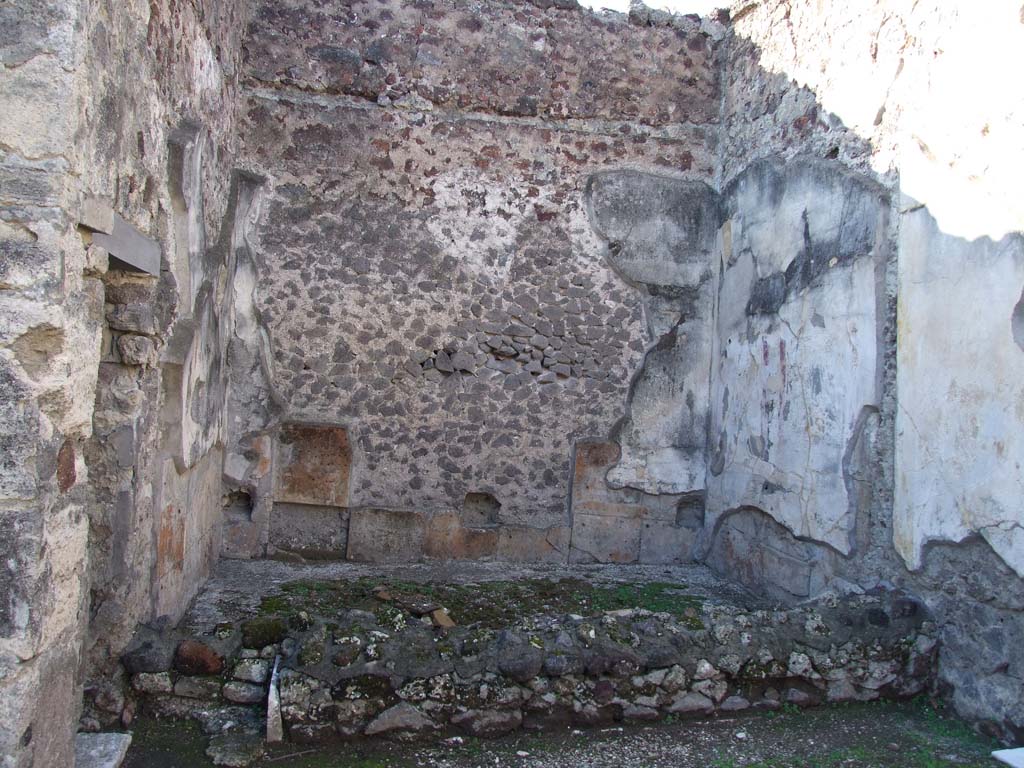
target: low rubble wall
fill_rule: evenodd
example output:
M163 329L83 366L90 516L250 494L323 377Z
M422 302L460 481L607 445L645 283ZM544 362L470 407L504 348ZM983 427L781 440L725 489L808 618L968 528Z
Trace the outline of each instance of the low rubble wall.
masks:
M124 659L134 689L150 712L161 716L196 717L215 730L232 719L256 731L265 709L273 660L280 656L279 701L288 739L298 743L383 736L406 737L457 732L489 738L516 730L706 716L722 712L911 697L930 690L937 650L934 627L921 603L899 591L844 597L832 596L789 610L750 610L705 602L672 614L639 609L616 610L589 617L571 614L525 616L503 629L479 623L455 627L447 612L429 600L382 602L377 610L345 610L326 616L301 611L220 624L208 633L191 636L143 630ZM239 716L238 706L251 708L249 716Z

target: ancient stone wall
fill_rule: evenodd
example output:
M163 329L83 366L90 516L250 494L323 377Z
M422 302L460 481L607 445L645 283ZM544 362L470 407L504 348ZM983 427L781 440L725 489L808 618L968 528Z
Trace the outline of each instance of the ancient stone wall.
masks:
M1024 566L1019 388L1024 342L1024 215L1015 186L1023 170L1024 98L994 77L1024 45L1020 9L997 3L984 14L952 2L757 2L711 18L590 14L568 0L409 2L17 0L0 6L0 589L0 745L4 766L65 765L84 685L87 729L129 721L115 660L139 622L175 622L219 555L333 557L382 562L452 558L671 563L697 556L724 573L786 602L888 581L925 597L939 625L941 680L962 712L1005 739L1022 738Z
M780 2L737 7L725 42L718 24L642 13L601 19L544 2L442 9L353 4L327 11L300 3L261 9L250 40L248 155L273 189L254 250L267 266L253 295L273 352L272 391L284 409L252 424L238 485L252 499L245 554L282 548L341 552L358 559L397 561L426 557L486 557L659 562L699 555L715 567L785 601L811 597L829 584L855 588L892 578L931 595L951 633L963 616L921 570L929 543L980 535L1018 573L1019 536L1013 418L1000 419L1016 369L1020 240L1004 233L1022 228L1006 170L991 162L1020 138L1011 125L1021 106L987 89L964 86L963 71L980 73L991 55L984 31L954 8L877 3L854 20L840 3L814 8ZM280 424L346 431L348 500L309 498L298 508L282 491ZM999 692L1017 675L1014 661L994 660L986 703L972 707L1005 736L1021 717ZM965 310L1000 295L987 321L971 326L946 311L951 297L934 289L967 261L988 265L963 282ZM955 639L945 662L951 684L968 689L979 673ZM1021 620L1010 598L990 608L1013 627ZM1017 17L1002 25L1003 51L1016 49ZM626 60L607 35L644 45ZM1004 584L1002 564L986 568L985 584ZM949 92L977 110L952 110ZM649 51L663 64L654 78Z
M578 559L640 559L639 540L613 555L600 542L640 526L641 506L633 502L623 515L592 515L594 526L571 531L569 503L574 443L608 440L618 424L624 451L612 484L648 494L702 492L709 334L685 336L677 327L706 313L716 213L712 189L716 158L721 24L690 19L654 28L549 3L428 4L275 2L259 5L247 44L248 114L242 132L251 169L269 180L254 249L261 264L254 307L266 328L272 353L272 386L285 411L253 425L239 450L239 488L252 499L253 521L274 533L294 523L311 531L304 550L337 550L347 523L347 553L355 559L399 560L423 556L565 560L571 545ZM344 429L349 447L347 496L311 493L297 500L281 484L294 449L276 429L281 424L315 426ZM690 381L640 375L646 359L687 354ZM272 435L276 482L265 481L267 453L251 447L261 435ZM692 533L659 557L688 560ZM472 505L479 496L493 506L493 516L481 522ZM251 533L252 553L258 553L268 534ZM678 403L657 400L678 384ZM297 548L275 536L269 550ZM691 425L677 436L676 416ZM644 244L660 247L657 254L639 253ZM666 505L675 530L675 502Z
M193 334L183 330L200 315L224 312L215 284L202 274L205 232L216 228L227 207L241 33L246 3L97 2L7 3L0 11L4 40L0 49L0 146L3 291L0 354L4 385L2 510L4 602L0 627L0 752L4 766L69 766L84 682L103 722L89 718L85 726L111 725L123 717L117 685L95 685L117 669L116 660L138 622L181 613L219 552L220 463L218 405L197 406L195 391L179 399L206 434L184 458L174 443L182 427L165 413L179 396L178 357L216 334L198 320ZM204 359L204 382L215 389L224 379ZM129 267L155 254L146 273ZM204 276L211 299L200 298Z
M250 204L244 181L232 178L240 41L246 17L245 5L212 4L197 7L157 6L136 12L119 5L90 14L84 35L90 44L84 60L90 88L84 92L83 155L86 160L83 194L99 197L161 246L160 274L146 277L112 270L105 277L108 328L101 360L93 440L85 447L95 499L91 517L90 567L92 571L86 726L108 725L122 716L117 681L109 679L116 659L139 622L176 621L209 572L221 549L221 503L227 346L234 298L227 289L234 269L232 245L238 208ZM127 356L126 343L145 337L147 356ZM119 54L145 42L151 50L142 60ZM148 77L138 78L131 71L141 67Z
M99 349L103 291L95 273L86 275L87 255L75 230L67 175L75 166L75 68L78 54L75 9L58 3L9 3L0 11L4 33L0 49L0 179L0 282L4 294L0 316L0 549L0 753L5 766L69 763L71 739L81 696L74 675L84 629L88 519L81 446L91 427L91 406Z

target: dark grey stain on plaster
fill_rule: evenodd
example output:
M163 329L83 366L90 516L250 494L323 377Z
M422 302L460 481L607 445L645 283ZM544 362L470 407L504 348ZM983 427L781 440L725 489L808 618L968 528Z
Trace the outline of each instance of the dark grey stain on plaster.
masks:
M1021 298L1015 306L1011 318L1011 328L1014 342L1024 351L1024 291L1022 291Z
M724 203L729 215L775 211L774 215L793 216L797 211L785 209L786 197L796 198L805 190L826 190L841 201L841 208L824 218L819 215L812 221L807 207L800 212L803 236L801 245L783 269L758 276L753 286L746 308L747 315L774 314L795 295L820 283L822 276L830 270L875 252L879 239L879 210L888 207L888 196L880 186L833 163L810 157L799 157L784 164L770 158L755 162L731 182L724 193Z

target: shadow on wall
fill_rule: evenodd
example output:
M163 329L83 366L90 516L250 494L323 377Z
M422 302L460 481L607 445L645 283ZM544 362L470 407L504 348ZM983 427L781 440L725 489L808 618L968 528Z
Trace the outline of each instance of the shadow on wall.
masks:
M968 216L991 191L978 176L965 186L952 177L966 171L938 161L921 138L899 156L908 183L924 200L906 196L892 175L876 175L870 164L885 153L898 126L883 121L884 106L874 124L881 149L823 109L820 95L767 68L758 44L736 36L728 64L725 194L734 201L720 235L722 262L717 311L719 347L713 353L707 526L700 552L713 568L775 598L791 601L830 586L857 589L881 583L903 587L925 597L943 634L939 673L959 711L998 738L1019 742L1024 732L1024 704L1019 697L1024 658L1011 638L1023 631L1024 519L1021 514L1024 408L1019 386L1024 358L1018 339L1024 268L1024 239L1019 232L1005 234L1008 218L999 206ZM766 168L790 175L808 157L864 191L832 198L820 185L799 202L790 183L779 187L758 180ZM942 70L929 47L922 67ZM914 113L913 92L901 113ZM988 228L1000 239L973 237ZM917 104L919 115L930 115L930 104ZM938 199L941 217L927 206ZM956 119L932 122L946 129Z
M978 724L985 734L1019 744L1024 743L1024 703L1020 696L1020 681L1024 666L1024 652L1019 641L1024 631L1024 584L980 536L971 536L958 543L932 543L925 547L922 570L915 576L915 589L929 597L941 621L941 648L938 672L940 691L951 699L960 715Z

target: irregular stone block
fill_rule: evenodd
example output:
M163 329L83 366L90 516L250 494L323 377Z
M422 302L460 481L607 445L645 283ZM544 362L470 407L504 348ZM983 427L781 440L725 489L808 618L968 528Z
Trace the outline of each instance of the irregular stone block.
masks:
M351 511L347 553L350 560L375 563L400 563L417 562L424 556L427 522L425 516L417 512L374 508L359 508Z
M132 687L136 690L142 693L171 693L173 689L173 683L169 672L140 672L132 676Z
M438 608L430 612L430 618L434 626L444 630L452 629L456 626L455 622L444 608Z
M465 351L458 351L451 358L451 363L456 371L472 372L477 367L473 356Z
M261 617L247 621L242 624L242 642L245 647L251 649L259 649L282 642L287 636L288 630L287 625L283 619L275 617Z
M725 712L730 712L741 711L750 708L751 705L749 700L741 696L735 695L726 698L722 703L720 709Z
M232 675L235 680L259 684L263 684L267 681L270 670L270 666L269 661L262 659L246 659L238 662L235 666Z
M193 639L187 639L180 644L175 653L175 668L184 675L217 675L224 669L224 659L222 655L204 643Z
M220 698L222 681L219 677L191 677L185 676L180 678L175 682L173 691L176 696L205 700L216 700Z
M374 719L365 729L365 735L370 736L395 733L417 733L435 728L432 720L415 707L406 702L402 702L386 710Z
M458 560L463 559L478 560L491 558L496 554L499 534L496 528L484 529L463 526L459 515L455 513L445 513L431 516L428 522L424 542L424 556L445 560Z
M117 340L117 347L122 363L129 365L134 365L151 367L157 364L157 353L153 339L145 336L133 335L122 335Z
M252 704L261 703L264 699L266 694L263 686L251 683L238 681L230 681L224 684L222 691L223 696L230 701L241 704Z
M105 317L110 327L115 330L148 335L154 335L157 330L156 320L151 305L135 303L115 304Z
M128 673L153 672L165 672L171 669L178 641L175 637L163 632L141 625L127 650L120 657Z
M724 700L728 692L728 684L723 680L708 680L701 680L693 684L692 688L694 692L704 695L716 703L719 703Z
M714 704L710 698L699 693L693 692L684 692L675 699L671 704L668 711L673 714L705 714L714 710Z
M521 683L525 683L539 674L543 666L544 656L542 650L528 643L507 641L502 643L498 650L498 668L501 673Z
M132 733L76 733L74 746L75 758L74 768L119 768L127 754L132 738Z
M454 715L451 720L452 724L460 728L473 736L485 738L494 738L518 729L522 725L523 717L521 710L517 708L509 710L470 710Z
M785 694L785 699L786 703L795 705L801 708L805 708L818 705L821 700L819 695L810 693L798 688L789 688Z
M339 426L320 426L300 424L287 424L281 428L277 444L277 458L278 472L274 500L291 503L344 507L348 506L351 457L351 451L347 430Z

